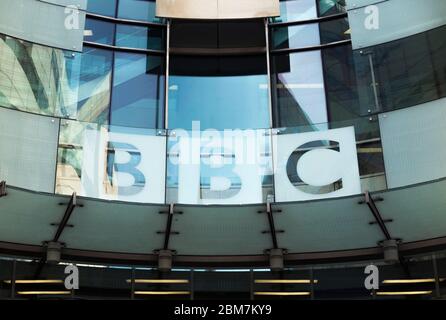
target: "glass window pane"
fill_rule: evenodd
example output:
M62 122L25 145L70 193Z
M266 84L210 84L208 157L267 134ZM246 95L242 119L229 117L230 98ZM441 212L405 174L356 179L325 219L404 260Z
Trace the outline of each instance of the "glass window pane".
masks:
M108 16L115 16L116 6L116 4L117 0L88 0L87 9L87 11L93 13Z
M273 22L283 22L296 21L307 20L317 18L317 8L315 0L282 0L280 3L280 8L281 16L277 18L273 18Z
M114 76L112 105L111 124L115 125L132 127L147 128L162 128L163 124L165 75L164 57L158 56L150 56L143 54L115 52Z
M72 73L71 80L73 86L77 87L78 95L78 113L76 119L84 121L102 123L107 123L108 119L110 99L110 87L113 51L88 47L84 47L84 53L77 55L71 62L70 68Z
M328 16L332 15L346 12L346 0L318 0L319 4L319 15L322 16Z
M356 50L354 54L358 80L358 89L362 114L393 110L413 106L441 98L446 96L446 62L444 58L446 54L446 27L440 27L427 32L391 42L371 47L367 50ZM373 86L373 76L375 76L376 82ZM378 93L375 99L374 87Z
M87 19L85 27L84 38L85 41L98 43L110 45L114 45L114 35L115 25L116 24L100 20L92 19Z
M310 51L304 52L273 56L272 62L273 74L273 106L275 107L276 125L280 127L310 125L324 123L328 121L327 115L321 55L321 51Z
M159 22L160 20L155 17L156 5L156 0L120 0L118 10L118 17L121 18L133 20L139 20L151 22Z
M346 40L350 39L349 24L346 18L318 23L307 24L272 28L272 45L273 49L299 48L313 46Z
M274 49L300 48L320 45L319 25L316 23L311 24L291 26L287 27L273 28L272 31L273 44L272 45Z
M193 121L200 121L201 129L212 128L218 129L237 128L243 129L248 128L269 128L268 94L266 60L264 54L259 56L229 57L205 57L171 56L169 87L169 127L191 129Z
M150 28L138 26L118 24L116 30L116 46L121 47L134 48L149 49L160 50L164 50L164 29L159 28Z

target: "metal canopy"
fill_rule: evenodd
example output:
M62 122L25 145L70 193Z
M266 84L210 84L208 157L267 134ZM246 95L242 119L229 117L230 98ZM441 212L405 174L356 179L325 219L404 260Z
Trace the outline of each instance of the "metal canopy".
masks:
M370 253L376 256L382 254L378 244L387 237L367 204L365 194L351 197L295 203L273 203L270 208L274 218L273 234L266 204L243 206L229 206L149 205L106 201L77 197L75 211L64 224L70 228L64 228L58 240L66 244L63 250L71 257L93 257L151 261L155 251L165 248L176 251L175 261L179 263L186 261L199 261L202 265L214 260L227 262L231 259L247 262L265 261L265 251L276 246L287 250L286 260L293 261L297 256L318 257L341 257L345 259ZM446 244L446 196L446 179L413 186L369 194L375 201L373 205L379 213L389 235L402 241L400 248L407 251ZM0 198L0 250L10 250L21 247L16 251L34 253L39 252L43 243L53 238L70 202L70 197L32 192L8 186L6 196Z
M294 203L276 204L275 207L279 208L283 211L275 216L276 228L286 231L278 235L279 246L287 250L291 253L347 250L354 249L376 247L379 241L383 240L382 234L378 226L369 224L373 219L368 207L359 203L365 198L362 196L316 201Z

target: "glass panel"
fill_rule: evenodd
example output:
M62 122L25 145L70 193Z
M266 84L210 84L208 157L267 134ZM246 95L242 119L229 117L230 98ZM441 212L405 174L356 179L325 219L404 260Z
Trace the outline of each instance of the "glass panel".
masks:
M336 199L330 199L323 201L315 201L300 203L289 203L280 205L281 213L274 216L276 230L285 230L285 232L278 234L278 240L282 247L286 247L289 253L316 252L323 252L376 247L378 242L382 240L383 235L378 225L370 225L369 222L373 220L373 216L366 204L360 205L357 203L365 199L363 196Z
M354 126L336 129L274 135L273 140L275 200L279 202L312 200L353 195L361 193L360 178Z
M164 238L156 232L165 229L166 217L159 212L165 210L165 206L145 206L138 204L113 203L88 199L82 199L83 206L81 214L77 215L73 214L70 218L70 223L77 226L77 231L72 228L66 228L61 236L60 241L70 244L70 248L74 248L84 250L89 250L115 252L128 252L140 254L146 254L162 247Z
M318 0L319 8L319 16L328 16L341 13L345 13L347 9L345 8L347 7L346 0Z
M272 31L272 37L273 41L272 45L272 49L277 49L298 48L316 46L321 44L320 40L319 27L319 23L312 23L314 24L298 25L285 27L273 28Z
M175 217L175 227L182 232L170 238L170 245L184 255L196 254L197 255L226 255L263 254L265 249L271 247L271 238L266 235L262 235L262 231L268 228L265 216L257 212L260 210L265 210L263 206L208 207L203 206L199 207L176 206L177 210L184 213Z
M321 44L325 44L350 39L349 27L347 19L338 19L336 20L328 21L317 23L272 28L272 40L273 38L272 49L302 48L305 47L317 46Z
M282 55L275 55L272 57L273 83L273 105L275 109L275 126L279 127L309 125L328 122L325 97L323 71L320 51L309 51Z
M89 197L133 202L156 203L165 203L165 164L166 138L154 130L130 128L83 123L74 121L64 121L61 126L59 145L56 193L72 194L72 192ZM154 153L157 157L151 157Z
M121 18L133 20L141 20L151 22L160 22L159 18L155 17L156 1L154 0L119 0L118 14L118 18Z
M163 120L164 116L165 75L164 56L150 56L146 54L115 52L113 92L111 114L111 124L120 126L146 128L163 128L164 124Z
M38 191L53 192L54 188L55 163L57 148L57 137L59 129L59 120L53 118L35 115L8 109L0 108L0 181L5 180L11 185Z
M108 121L108 113L110 89L110 77L113 52L89 47L85 47L83 53L75 53L24 42L5 36L0 36L0 106L36 113L67 118L75 118L88 121L104 123Z
M72 62L80 54L47 47L15 39L4 35L0 35L0 106L48 115L56 115L67 116L76 114L76 106L77 90L76 85L72 83L71 79L73 71Z
M446 124L444 120L446 117L446 98L413 107L387 113L380 115L379 120L384 150L384 154L387 173L387 178L389 182L389 187L394 188L428 181L446 177L446 149L444 146L444 142L446 135Z
M321 38L321 44L325 44L350 39L350 29L348 21L348 17L334 20L321 22L319 25Z
M113 45L114 43L115 24L113 23L100 20L92 19L87 19L86 22L84 36L84 41L92 42L110 45Z
M1 240L7 242L42 246L43 242L48 240L55 232L55 227L50 224L59 221L64 211L58 203L66 203L70 200L65 197L56 197L52 195L48 195L20 190L9 187L7 197L3 197L0 203L1 218L0 228Z
M272 169L269 130L232 130L218 131L214 130L198 131L186 131L179 129L171 132L168 140L167 187L167 203L197 204L233 204L260 203L265 202L268 195L272 195L272 181L271 173Z
M394 239L401 239L406 243L438 238L446 236L445 226L446 224L446 217L444 213L444 209L446 186L446 179L431 183L411 186L412 187L395 189L375 194L375 196L385 199L384 201L375 203L380 212L385 212L385 219L392 219L392 223L386 224L389 232Z
M232 56L218 57L209 57L171 56L169 87L169 128L177 128L192 129L192 121L198 121L202 129L212 128L220 130L237 128L244 129L269 128L268 85L266 63L266 58L263 54L259 56L250 56L236 57Z
M71 64L72 74L71 74L73 85L78 88L78 98L77 117L71 116L81 121L95 122L104 124L108 123L109 112L112 62L113 52L111 51L89 47L85 47L83 54L76 55Z
M277 18L273 18L273 22L280 22L299 21L312 19L317 17L317 8L315 0L280 0L280 8L281 16Z
M116 6L117 0L88 0L87 5L87 11L93 13L107 16L111 16L113 17L115 16Z
M389 43L371 47L367 50L356 50L354 54L358 81L358 91L360 95L361 109L362 114L373 112L388 111L412 106L441 98L446 96L446 58L446 43L443 39L446 35L446 26Z
M116 46L120 47L135 48L147 49L160 50L164 50L164 29L160 28L150 28L138 26L118 24L116 28Z
M360 1L357 0L353 1L349 0L349 21L352 28L352 41L354 49L360 49L401 39L408 37L437 28L446 26L446 2L435 0L425 0L421 2L418 0L403 0L381 1L376 0ZM373 5L373 11L365 10L367 5ZM359 3L362 2L363 6Z

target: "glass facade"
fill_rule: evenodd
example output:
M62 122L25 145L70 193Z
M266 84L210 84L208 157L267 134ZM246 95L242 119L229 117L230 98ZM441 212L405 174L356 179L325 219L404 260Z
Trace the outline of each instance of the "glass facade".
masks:
M387 189L386 174L378 114L429 102L445 96L443 40L444 26L367 49L352 50L349 25L344 1L326 1L304 0L281 1L281 17L269 19L266 32L263 20L200 21L176 20L171 22L168 44L166 21L154 19L154 1L120 1L115 2L89 1L83 52L79 53L50 48L1 35L0 67L4 72L0 80L0 103L5 107L70 120L61 122L59 144L57 178L68 182L67 176L77 177L73 185L56 183L55 192L70 193L72 189L79 190L83 167L84 127L107 133L114 127L133 136L134 130L152 130L149 135L165 137L167 146L166 201L180 201L180 166L170 163L175 156L170 150L177 132L197 133L205 138L208 130L215 130L222 137L227 130L247 130L273 135L321 133L353 126L361 188L357 191ZM206 148L201 151L198 184L201 194L210 192L217 202L242 194L241 181L233 165L216 168L214 164L205 164L206 154L221 152ZM241 202L263 202L274 194L272 141L265 144L261 153L270 157L267 165L260 165L260 196L257 201L247 198ZM297 186L304 182L294 169L305 152L295 149L286 170L291 183ZM310 144L310 149L333 145L330 141ZM333 183L321 189L335 191L344 187ZM222 191L210 191L211 185L230 186ZM221 184L215 183L212 173L227 181Z
M439 251L419 256L413 252L430 252L446 245L444 212L446 185L446 151L443 147L446 131L446 24L436 18L425 25L417 21L412 33L394 33L386 13L382 30L372 35L373 45L358 46L357 37L365 39L366 31L354 25L352 15L362 8L348 7L346 0L281 0L281 16L264 19L197 20L157 18L155 0L88 0L82 52L66 50L0 34L0 182L7 182L7 194L0 183L0 252L40 255L57 227L71 195L79 196L75 212L57 240L66 244L63 259L116 261L121 267L84 268L81 289L70 292L72 298L94 298L100 292L114 298L144 299L145 293L163 289L180 290L179 297L218 298L223 293L235 298L259 300L278 292L298 292L301 299L386 299L385 293L401 290L417 290L419 300L444 296L445 253ZM24 284L7 282L14 270L16 279L64 277L61 265L46 265L38 273L33 262L0 259L0 298L19 296ZM168 271L134 265L155 265L161 250L174 250L183 269ZM381 290L364 290L364 267L378 263L383 281ZM285 248L285 268L279 272L271 269L256 270L253 266L267 266L271 248ZM383 260L383 239L397 241L400 256L390 261ZM178 286L166 283L137 283L131 281L140 278L166 279L187 279ZM384 280L428 279L423 283L399 285ZM205 269L218 265L232 266L236 263L247 270ZM383 8L400 0L376 1L376 6ZM298 283L273 282L287 280L304 280Z

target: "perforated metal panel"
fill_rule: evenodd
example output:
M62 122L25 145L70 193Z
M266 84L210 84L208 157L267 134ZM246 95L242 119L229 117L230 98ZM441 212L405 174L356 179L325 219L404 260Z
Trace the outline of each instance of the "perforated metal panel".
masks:
M383 236L378 226L368 224L375 219L366 204L357 204L365 198L359 196L338 199L284 204L276 205L277 209L281 209L282 213L275 213L274 217L277 230L283 230L284 233L278 233L278 238L279 246L287 249L291 253L316 252L342 250L375 247L379 241L383 240Z
M0 180L6 180L8 184L33 190L48 192L54 192L54 186L58 136L59 126L59 119L35 115L8 109L0 108Z
M164 231L167 219L165 214L159 214L160 211L166 210L165 206L152 206L95 200L82 199L78 201L83 207L77 207L73 213L69 221L74 227L65 229L60 240L66 243L67 247L75 249L117 252L128 252L135 253L152 254L154 250L162 248L164 236L156 233L159 231Z
M51 223L56 223L61 220L66 209L58 203L68 202L69 198L36 193L15 189L7 188L7 196L0 198L0 241L24 244L42 245L42 241L47 241L52 239L56 231L56 227L51 225Z
M262 206L223 206L219 207L215 206L179 206L175 209L184 213L180 215L175 215L172 230L180 233L177 235L172 235L169 248L176 250L180 255L239 255L262 254L265 249L270 249L272 245L270 234L262 234L263 231L269 230L267 214L257 213L266 208Z
M375 203L384 219L391 219L394 221L386 224L390 234L394 238L400 238L404 242L410 242L446 236L446 180L442 179L433 183L428 183L400 189L393 190L375 195L385 200Z

